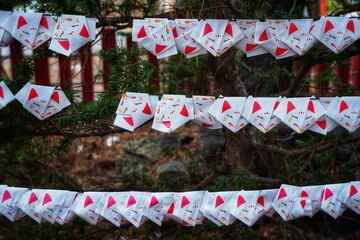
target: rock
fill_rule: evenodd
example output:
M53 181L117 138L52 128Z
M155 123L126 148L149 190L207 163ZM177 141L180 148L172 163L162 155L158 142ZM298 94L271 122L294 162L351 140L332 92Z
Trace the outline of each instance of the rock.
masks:
M152 162L156 162L160 158L164 156L168 155L174 151L179 148L181 143L185 137L176 135L172 135L166 134L168 135L162 135L150 138L145 138L133 141L126 144L124 148L126 152L135 155L144 157L148 159Z
M215 130L211 130L203 128L200 130L199 139L199 151L202 156L202 158L206 160L207 159L215 157L217 152L221 150L225 149L225 137L223 133L219 130L219 131Z
M158 176L160 181L164 183L168 186L173 188L174 189L179 187L179 188L183 187L183 181L189 178L189 173L183 162L180 160L171 160L159 165L156 170L156 172Z
M129 179L129 178L134 179L137 181L141 180L144 175L148 173L148 167L150 163L149 159L146 158L141 156L134 155L127 153L126 154L122 156L118 159L116 161L116 170L120 175L122 177Z

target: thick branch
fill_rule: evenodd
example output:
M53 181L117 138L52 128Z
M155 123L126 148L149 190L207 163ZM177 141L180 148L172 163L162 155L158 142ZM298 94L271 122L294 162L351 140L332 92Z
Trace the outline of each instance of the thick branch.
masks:
M233 5L231 0L224 0L224 2L230 9L235 15L242 19L248 19L249 17L243 12L239 9L237 8Z

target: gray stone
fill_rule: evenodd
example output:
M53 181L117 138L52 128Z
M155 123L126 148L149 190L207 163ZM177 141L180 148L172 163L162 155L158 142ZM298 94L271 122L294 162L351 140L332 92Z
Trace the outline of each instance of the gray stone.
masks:
M211 130L203 128L200 130L199 139L199 145L200 153L204 159L209 159L215 157L217 152L224 149L225 147L225 137L221 130Z
M167 174L174 174L183 176L188 177L189 175L189 173L187 169L181 160L170 160L158 166L156 170L157 175L160 177Z
M116 169L120 176L124 177L128 177L130 176L134 178L140 178L145 174L148 172L148 167L150 163L149 159L146 158L141 156L134 155L127 153L122 156L116 161Z
M144 157L148 159L152 162L156 162L160 158L169 155L174 151L179 148L183 137L176 135L172 135L166 134L168 135L161 135L149 138L145 138L133 141L129 141L124 148L126 152L135 155Z

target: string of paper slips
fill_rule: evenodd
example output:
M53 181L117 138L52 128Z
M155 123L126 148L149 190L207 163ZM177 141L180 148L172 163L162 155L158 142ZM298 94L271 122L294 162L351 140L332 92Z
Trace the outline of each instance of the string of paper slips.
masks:
M287 98L283 97L229 97L199 96L187 97L183 95L176 95L164 94L159 101L159 96L141 93L125 92L121 98L116 113L114 124L126 130L132 131L153 118L152 128L164 132L172 132L191 120L208 129L220 129L224 126L235 133L250 124L265 134L279 124L283 123L298 133L302 133L307 130L316 132L325 135L339 125L350 132L356 131L360 126L360 97L355 96L333 97L322 97L318 98L306 97ZM59 112L71 104L61 88L36 85L28 83L14 96L4 82L0 82L0 109L16 98L23 106L27 110L39 119L43 120Z
M279 189L210 192L206 191L172 192L79 192L50 189L30 189L0 185L0 213L11 221L19 220L27 215L39 223L46 222L64 224L69 222L77 216L94 225L101 221L106 220L117 226L129 222L137 228L149 219L159 225L164 221L173 220L187 226L194 226L202 223L205 218L219 226L233 224L237 219L249 226L253 226L263 215L270 217L277 212L285 221L288 221L306 216L312 217L321 210L335 219L349 209L360 215L360 181L346 183L299 187L290 185L282 184Z
M204 54L208 52L217 57L234 46L242 51L249 57L269 53L278 59L304 54L319 42L323 44L335 53L339 53L357 40L360 36L360 22L359 18L341 17L322 17L318 20L308 19L270 19L263 21L252 19L241 19L235 20L213 19L200 20L196 19L180 19L170 20L163 18L147 18L143 20L135 19L133 23L132 39L141 45L159 58L170 56L181 52L188 58ZM0 11L0 46L7 46L15 39L30 49L35 49L47 41L51 39L49 49L67 56L89 42L96 39L96 19L78 15L62 15L57 18L57 23L51 16L41 13L36 13L12 11Z

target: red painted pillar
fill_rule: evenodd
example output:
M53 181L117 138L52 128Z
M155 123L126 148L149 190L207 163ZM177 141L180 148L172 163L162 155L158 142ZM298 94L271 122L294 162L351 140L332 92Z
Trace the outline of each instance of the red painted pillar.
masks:
M349 79L349 83L355 88L357 93L359 93L360 91L360 55L357 55L350 58L350 64Z
M35 74L35 83L39 85L48 86L50 86L50 78L49 65L49 61L47 57L40 56L36 53L38 53L42 50L39 49L43 47L44 46L40 46L40 47L34 50L33 53L34 62Z
M158 60L156 56L149 52L147 52L148 58L150 62L154 68L155 72L152 78L153 79L150 79L149 83L156 87L158 89L160 89L159 69L159 64Z
M324 90L323 88L328 88L329 85L328 82L323 81L322 78L324 73L328 67L328 65L323 63L319 63L310 69L310 78L312 81L310 84L309 93L312 94L322 94L326 91L328 91L328 89Z
M105 26L103 30L102 31L102 50L106 52L108 49L117 47L116 46L116 27L110 26ZM103 65L104 77L103 81L104 87L104 89L107 89L110 73L110 66L108 62L107 61L103 61Z
M70 57L69 57L59 54L59 69L60 83L60 87L67 90L71 89L72 85L71 78L71 61Z
M126 47L129 51L133 46L136 46L137 44L137 43L132 41L132 37L131 35L127 35L126 40Z
M88 102L93 102L94 100L93 76L92 69L92 58L91 47L91 43L89 43L85 45L80 49L81 59L82 69L81 73L82 85L83 97L83 101Z
M12 66L13 67L19 63L23 58L23 47L21 43L17 41L13 41L9 46L10 46L11 60L11 64ZM16 73L14 71L12 67L12 75L13 78L16 77Z

